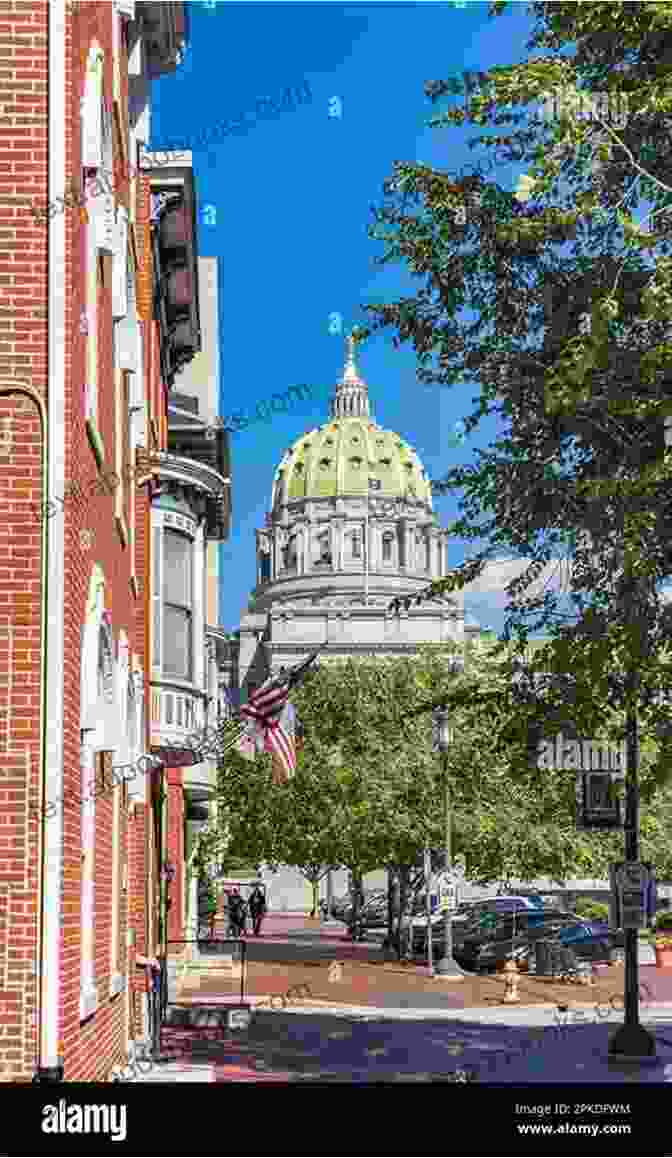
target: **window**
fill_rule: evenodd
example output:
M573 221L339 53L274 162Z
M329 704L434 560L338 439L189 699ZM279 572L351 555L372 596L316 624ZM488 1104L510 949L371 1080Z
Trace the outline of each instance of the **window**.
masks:
M392 562L392 553L393 537L392 533L388 532L383 534L382 541L382 554L383 562Z
M162 609L163 614L162 635L162 670L164 675L188 680L192 679L192 544L190 539L176 531L164 529L163 558Z
M161 658L162 654L161 639L161 527L154 527L152 550L153 557L152 602L153 606L152 625L153 648L152 653L152 666L159 673L161 669Z
M99 652L97 676L98 680L98 698L108 703L113 701L113 683L114 679L111 634L108 627L102 626L99 633Z
M120 408L120 467L119 474L121 482L119 488L121 504L121 513L127 533L131 528L131 504L130 495L135 482L132 477L130 384L131 374L127 371L121 371Z
M353 532L351 537L352 543L352 558L361 558L361 553L362 555L360 533L356 531Z

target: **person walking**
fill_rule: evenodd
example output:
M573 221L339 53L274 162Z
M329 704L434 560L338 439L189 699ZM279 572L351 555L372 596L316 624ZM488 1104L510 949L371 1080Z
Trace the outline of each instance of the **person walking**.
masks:
M253 933L256 937L260 935L260 928L266 912L266 903L265 894L261 888L257 883L250 896L248 905L253 926Z
M236 938L241 936L245 930L246 919L245 904L241 896L237 887L233 887L229 896L229 917L232 936Z

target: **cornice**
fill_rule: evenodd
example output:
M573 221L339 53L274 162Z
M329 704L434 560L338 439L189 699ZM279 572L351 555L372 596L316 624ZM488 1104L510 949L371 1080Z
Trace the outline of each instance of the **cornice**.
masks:
M160 481L172 481L187 486L192 486L214 496L225 496L227 489L230 485L230 479L226 478L210 467L196 460L181 456L173 455L167 452L160 452L152 457L152 466L158 470Z
M417 653L420 648L426 646L439 648L445 644L430 642L424 643L412 642L408 643L393 641L378 644L366 643L361 644L351 643L335 644L325 643L321 645L320 657L325 658L329 655L376 655L382 653L398 652L403 653ZM265 643L264 646L268 655L279 654L297 656L305 656L317 647L317 643L304 644L282 643Z

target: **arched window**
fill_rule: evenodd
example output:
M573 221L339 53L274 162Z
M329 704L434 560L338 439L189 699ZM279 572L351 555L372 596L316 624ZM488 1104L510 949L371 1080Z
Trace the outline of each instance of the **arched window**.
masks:
M391 562L392 558L393 536L391 532L385 532L382 537L382 554L383 562Z
M329 531L324 531L319 535L317 540L318 556L318 562L325 564L331 564L332 560L330 546L330 535Z

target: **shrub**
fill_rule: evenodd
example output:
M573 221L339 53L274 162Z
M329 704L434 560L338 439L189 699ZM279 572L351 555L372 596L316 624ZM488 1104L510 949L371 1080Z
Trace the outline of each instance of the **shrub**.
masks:
M609 905L602 902L595 901L589 898L585 898L577 901L575 907L575 911L578 915L590 920L600 921L609 919Z
M672 910L665 910L665 911L658 913L656 918L655 927L656 931L661 930L672 930Z

